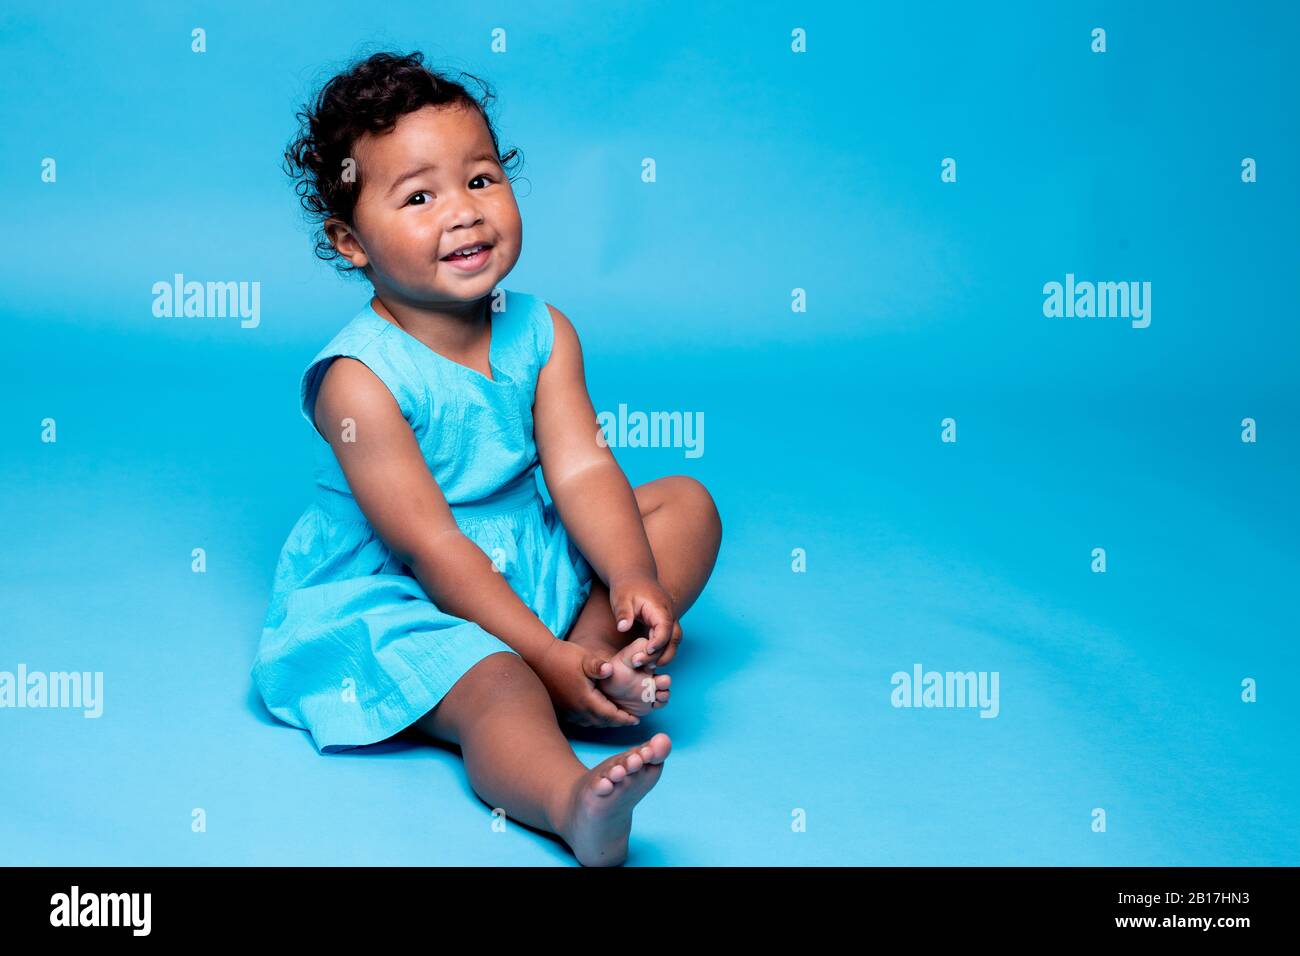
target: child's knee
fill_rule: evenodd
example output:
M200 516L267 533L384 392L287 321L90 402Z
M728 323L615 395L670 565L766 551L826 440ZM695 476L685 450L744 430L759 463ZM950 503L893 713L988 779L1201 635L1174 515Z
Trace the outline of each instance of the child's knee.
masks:
M418 722L417 726L435 736L463 745L465 736L470 733L478 720L503 706L517 706L519 701L549 701L549 696L537 675L521 656L514 652L500 651L483 657L463 674L436 708Z
M465 676L472 678L473 693L479 710L524 701L544 700L549 703L549 696L540 678L532 668L518 653L500 652L488 655L477 663Z
M670 484L675 502L690 515L692 525L699 530L702 540L712 546L715 551L720 544L722 533L720 513L711 494L703 483L694 477L683 475L673 475L664 480Z

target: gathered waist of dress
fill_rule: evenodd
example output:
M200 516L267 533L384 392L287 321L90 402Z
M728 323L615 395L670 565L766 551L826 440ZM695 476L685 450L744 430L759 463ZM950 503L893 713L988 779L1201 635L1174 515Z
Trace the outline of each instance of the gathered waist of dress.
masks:
M463 503L448 503L455 518L478 517L512 512L542 501L535 478L534 469L530 468L494 492L480 499ZM323 486L317 486L314 503L326 513L338 518L363 522L368 520L352 495Z

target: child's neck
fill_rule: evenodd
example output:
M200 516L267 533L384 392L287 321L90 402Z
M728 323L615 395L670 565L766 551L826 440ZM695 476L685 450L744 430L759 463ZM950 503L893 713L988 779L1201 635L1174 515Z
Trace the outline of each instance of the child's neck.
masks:
M489 318L489 297L464 304L460 309L428 310L400 303L390 307L376 294L370 302L375 311L436 351L444 354L469 355L487 334Z

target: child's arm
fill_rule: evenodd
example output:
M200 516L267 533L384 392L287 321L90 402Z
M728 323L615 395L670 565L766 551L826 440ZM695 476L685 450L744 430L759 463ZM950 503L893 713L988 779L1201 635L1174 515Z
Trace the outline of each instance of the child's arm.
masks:
M534 402L534 433L544 480L567 532L610 591L610 602L620 631L628 631L636 618L646 622L651 640L648 650L652 654L667 643L677 619L672 598L658 582L658 572L633 490L609 448L597 438L601 432L586 386L580 341L571 323L563 313L549 305L555 332L551 355L539 375Z
M616 707L595 686L591 679L603 677L604 660L556 638L495 569L488 555L461 531L444 496L429 469L410 426L388 388L364 363L343 356L332 362L322 381L314 411L317 427L329 441L360 509L388 549L402 560L433 602L447 613L476 623L519 653L542 678L563 713L600 717L618 723L636 723L636 718ZM343 441L342 422L347 417L355 422L351 441Z

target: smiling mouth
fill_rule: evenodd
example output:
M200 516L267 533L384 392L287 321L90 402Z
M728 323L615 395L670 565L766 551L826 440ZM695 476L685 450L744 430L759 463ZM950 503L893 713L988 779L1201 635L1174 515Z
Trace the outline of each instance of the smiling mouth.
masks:
M472 260L493 248L491 244L481 243L475 245L442 257L440 261L446 261L451 262Z

